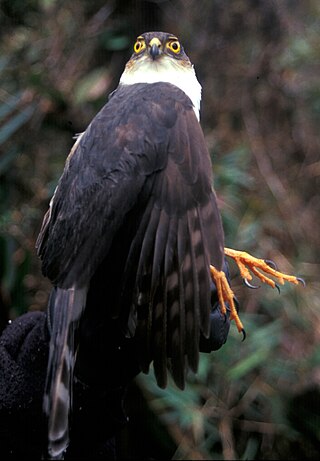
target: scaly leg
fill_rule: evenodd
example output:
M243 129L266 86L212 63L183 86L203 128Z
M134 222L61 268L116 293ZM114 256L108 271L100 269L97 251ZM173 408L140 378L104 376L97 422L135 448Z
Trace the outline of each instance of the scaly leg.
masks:
M234 294L227 280L225 273L222 271L218 271L214 266L210 265L210 269L213 280L216 286L221 312L225 315L227 310L225 302L228 302L230 309L230 320L234 320L236 324L238 331L243 333L243 339L245 339L245 331L235 306L234 298Z

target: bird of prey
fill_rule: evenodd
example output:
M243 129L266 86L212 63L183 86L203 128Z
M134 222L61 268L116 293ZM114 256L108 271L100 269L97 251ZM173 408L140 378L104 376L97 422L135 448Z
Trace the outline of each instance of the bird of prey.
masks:
M68 444L68 432L73 374L78 346L81 352L81 337L79 324L84 316L91 316L91 322L116 322L119 329L136 340L138 360L142 371L147 372L152 361L158 386L166 387L168 367L178 387L183 388L187 369L197 371L200 339L210 334L211 284L215 284L221 313L235 320L239 331L243 331L225 271L225 254L234 258L239 264L244 278L251 279L246 264L259 274L257 266L276 276L277 270L259 260L253 262L247 254L224 248L224 235L212 179L212 166L199 120L201 89L194 68L177 37L171 33L149 32L139 36L134 44L133 53L124 70L117 88L86 130L77 139L66 161L65 167L43 221L37 242L37 249L42 262L42 271L54 285L49 302L51 338L44 406L49 422L49 453L52 458L61 457ZM297 279L280 273L280 281L287 280L297 283Z

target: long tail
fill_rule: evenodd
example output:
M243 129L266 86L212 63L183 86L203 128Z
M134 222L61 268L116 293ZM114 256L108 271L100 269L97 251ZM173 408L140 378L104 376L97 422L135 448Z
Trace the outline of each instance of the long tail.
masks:
M69 443L69 416L72 403L72 390L73 372L76 356L75 335L86 301L87 289L83 288L79 289L75 288L68 289L54 288L51 294L48 307L49 325L51 329L51 334L48 365L44 398L43 407L48 419L48 453L49 459L62 459L65 451Z

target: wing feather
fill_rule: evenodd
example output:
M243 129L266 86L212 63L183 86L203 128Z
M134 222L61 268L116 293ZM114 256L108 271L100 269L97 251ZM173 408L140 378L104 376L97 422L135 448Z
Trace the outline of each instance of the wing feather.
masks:
M152 317L152 324L153 330L150 338L154 369L156 379L158 384L161 388L165 388L167 384L167 312L166 300L163 299L162 283L157 288L154 298L154 306L151 313Z
M188 260L189 264L184 273L185 284L188 290L188 296L186 296L186 353L188 357L188 363L193 371L197 370L199 358L199 332L200 302L199 292L200 286L198 278L199 272L199 268L197 264L195 253L199 238L195 230L195 215L196 209L189 211L187 216L188 220L187 224L189 237L188 244L188 251L189 255Z

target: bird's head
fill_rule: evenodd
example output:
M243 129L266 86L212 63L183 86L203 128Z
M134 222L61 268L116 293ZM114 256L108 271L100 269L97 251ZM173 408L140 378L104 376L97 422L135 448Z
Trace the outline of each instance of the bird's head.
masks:
M166 65L171 66L173 61L178 68L192 67L190 61L177 37L169 33L159 32L147 32L137 37L136 41L133 48L134 51L128 63L128 66L134 66L135 63L139 62L139 64L144 63L150 66Z
M199 119L199 114L201 95L201 86L196 77L194 69L179 40L175 35L163 32L147 32L138 36L133 47L133 53L126 66L120 80L120 84L125 84L167 82L179 87L188 95L192 102L197 116Z

